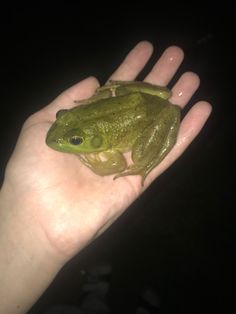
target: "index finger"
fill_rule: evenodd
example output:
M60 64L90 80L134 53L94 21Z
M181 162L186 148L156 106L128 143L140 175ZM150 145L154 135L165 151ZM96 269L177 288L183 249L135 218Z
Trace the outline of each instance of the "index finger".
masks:
M123 80L125 81L134 80L136 77L144 67L149 59L153 51L153 47L152 44L147 41L141 41L130 51L121 64L111 76L109 79L112 80Z

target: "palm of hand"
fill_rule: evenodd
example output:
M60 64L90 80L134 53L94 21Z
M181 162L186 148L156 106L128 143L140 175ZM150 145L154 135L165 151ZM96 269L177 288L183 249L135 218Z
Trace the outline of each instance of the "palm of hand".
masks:
M139 176L122 177L114 181L113 176L101 177L96 175L83 165L74 155L58 153L46 146L45 141L46 134L55 117L55 113L60 109L74 107L74 99L82 99L91 96L98 84L95 78L88 78L66 91L49 105L29 118L24 125L14 153L9 163L6 174L9 184L17 195L21 204L21 211L25 220L31 220L42 229L52 248L61 254L67 259L72 256L111 224L145 188L179 156L199 132L210 113L210 105L205 102L199 102L192 108L182 122L177 143L170 153L156 169L152 171L145 182L144 188L141 187ZM172 47L166 50L145 80L158 85L166 85L175 73L183 58L182 51L176 47ZM119 80L134 80L149 58L152 50L150 43L142 42L133 49L111 78ZM184 107L199 85L199 78L194 73L185 73L172 89L173 93L172 102Z

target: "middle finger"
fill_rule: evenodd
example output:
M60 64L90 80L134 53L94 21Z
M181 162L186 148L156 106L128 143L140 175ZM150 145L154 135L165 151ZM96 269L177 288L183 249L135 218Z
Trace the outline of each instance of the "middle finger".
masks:
M147 76L144 81L157 85L166 86L170 81L178 69L183 60L184 56L183 50L180 48L176 46L171 46L166 49L163 53L150 72Z

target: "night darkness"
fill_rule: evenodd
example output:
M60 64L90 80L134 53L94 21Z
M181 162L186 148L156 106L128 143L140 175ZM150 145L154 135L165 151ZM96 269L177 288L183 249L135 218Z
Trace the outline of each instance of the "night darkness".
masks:
M235 142L235 111L233 83L233 70L235 59L233 46L235 37L232 27L234 18L229 4L224 3L224 8L207 6L186 7L180 5L168 10L163 4L158 10L149 5L122 5L105 9L91 9L67 5L62 3L55 9L38 6L34 8L13 8L1 13L6 16L1 22L1 131L1 182L4 175L4 169L14 147L23 122L31 114L50 102L65 89L88 76L95 75L102 85L133 46L142 39L150 40L155 48L154 55L140 77L147 72L164 49L173 44L181 46L185 53L185 59L175 79L182 73L190 70L195 72L201 77L201 86L190 102L190 106L202 98L212 103L213 112L208 122L198 137L190 146L183 156L150 187L107 232L86 248L65 266L45 293L29 312L29 314L44 313L51 306L57 304L78 305L81 300L82 270L105 262L111 265L109 303L113 314L132 314L140 303L140 294L146 286L151 287L157 292L160 299L160 311L151 313L214 313L217 308L225 314L234 294L235 236L235 221L233 198L233 150Z

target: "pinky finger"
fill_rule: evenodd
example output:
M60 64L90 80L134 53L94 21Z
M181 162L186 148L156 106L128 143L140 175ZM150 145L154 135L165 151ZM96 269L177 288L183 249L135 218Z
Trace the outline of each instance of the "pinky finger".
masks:
M182 120L176 145L174 148L175 148L175 152L174 153L178 156L182 154L182 153L190 144L199 133L205 124L212 110L211 106L208 102L204 101L199 101L191 108L183 120Z

